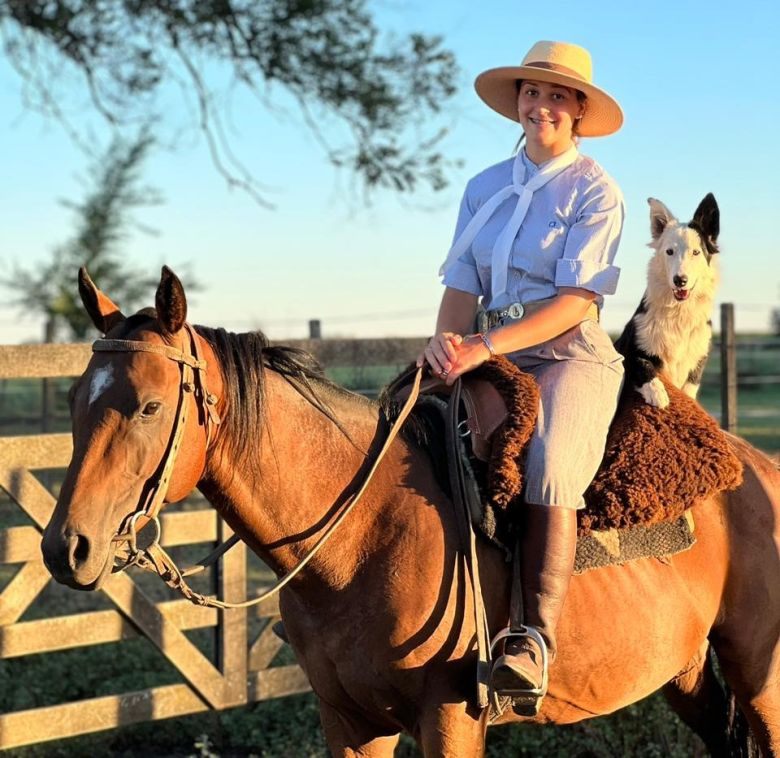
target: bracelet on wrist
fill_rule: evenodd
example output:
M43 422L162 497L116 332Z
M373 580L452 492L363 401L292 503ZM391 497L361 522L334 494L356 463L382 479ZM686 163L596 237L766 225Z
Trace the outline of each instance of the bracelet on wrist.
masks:
M495 347L487 334L482 332L478 332L475 336L479 337L479 338L487 349L488 349L491 356L492 357L496 356L497 354Z

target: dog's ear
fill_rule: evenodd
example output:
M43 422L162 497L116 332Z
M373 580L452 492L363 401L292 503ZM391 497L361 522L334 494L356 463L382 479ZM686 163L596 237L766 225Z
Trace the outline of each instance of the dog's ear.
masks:
M674 216L668 208L660 201L652 197L647 199L650 207L650 218L651 234L654 241L659 238L668 224L672 221L676 220Z
M713 194L709 192L700 203L695 212L692 222L698 226L706 237L714 244L717 240L719 233L719 208Z

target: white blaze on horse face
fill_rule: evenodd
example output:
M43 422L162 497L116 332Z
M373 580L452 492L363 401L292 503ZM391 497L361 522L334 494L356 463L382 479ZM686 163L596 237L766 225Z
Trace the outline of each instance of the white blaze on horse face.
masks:
M114 373L113 365L109 364L107 366L97 369L94 374L91 381L89 394L88 405L90 405L112 385L114 381L113 371Z

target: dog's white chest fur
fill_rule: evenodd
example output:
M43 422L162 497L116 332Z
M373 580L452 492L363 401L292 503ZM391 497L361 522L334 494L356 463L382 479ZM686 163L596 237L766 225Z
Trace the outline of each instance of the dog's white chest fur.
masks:
M695 303L685 303L682 307L662 308L655 308L651 305L646 313L637 314L637 341L642 350L650 354L658 356L663 363L664 371L675 386L683 387L688 378L689 374L709 351L711 338L711 328L708 322L708 308L695 307Z

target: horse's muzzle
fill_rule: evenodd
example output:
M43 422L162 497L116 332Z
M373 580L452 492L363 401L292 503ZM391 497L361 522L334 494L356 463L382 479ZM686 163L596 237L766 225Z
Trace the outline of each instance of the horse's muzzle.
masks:
M56 581L77 590L91 590L98 589L107 576L113 563L114 545L110 542L105 545L96 545L95 541L80 532L71 530L62 531L48 527L44 531L41 545L44 563Z

